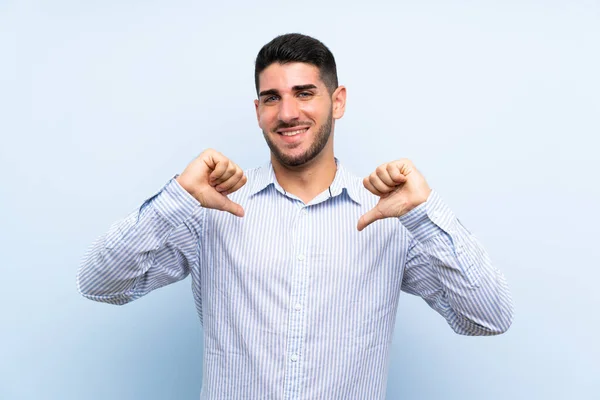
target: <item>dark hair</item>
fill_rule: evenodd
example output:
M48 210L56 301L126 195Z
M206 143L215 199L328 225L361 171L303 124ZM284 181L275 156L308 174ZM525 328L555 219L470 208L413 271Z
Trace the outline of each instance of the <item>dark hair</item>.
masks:
M309 36L295 33L278 36L262 47L257 56L255 63L255 83L257 94L259 90L259 74L270 65L276 62L282 64L293 62L298 62L307 63L316 66L319 70L321 79L331 94L338 86L336 66L334 57L330 50L321 42Z

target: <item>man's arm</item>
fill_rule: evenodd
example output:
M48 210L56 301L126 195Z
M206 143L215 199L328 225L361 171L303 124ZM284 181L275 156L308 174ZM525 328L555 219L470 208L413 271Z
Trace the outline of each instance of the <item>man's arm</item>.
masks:
M512 321L513 309L509 291L504 278L500 272L493 268L485 250L464 227L429 186L423 176L409 159L401 159L380 165L374 172L363 180L365 188L380 198L376 206L360 218L357 227L359 231L376 221L385 218L398 218L411 234L411 240L408 247L402 286L403 291L421 296L444 317L456 332L467 335L490 335L502 333L508 329Z
M97 239L85 256L77 276L78 289L83 296L92 300L121 305L136 299L155 289L185 278L189 273L189 268L198 262L198 242L200 242L202 227L206 210L173 179L156 195L146 201L140 208L121 221L114 224L106 234Z
M505 279L501 272L494 268L486 251L477 240L458 220L444 203L436 192L432 191L427 201L399 218L410 233L411 239L407 254L402 286L403 291L422 297L429 305L443 316L455 332L466 335L492 335L504 333L511 325L513 314L513 306L509 290Z
M80 293L90 299L115 304L124 304L138 298L155 289L185 278L198 261L203 242L202 235L207 208L229 212L240 217L245 213L242 207L228 199L227 195L236 191L246 183L247 179L240 167L218 152L208 149L191 162L179 177L170 181L159 193L148 200L136 211L120 222L113 225L109 231L95 242L86 256L78 272L77 281Z

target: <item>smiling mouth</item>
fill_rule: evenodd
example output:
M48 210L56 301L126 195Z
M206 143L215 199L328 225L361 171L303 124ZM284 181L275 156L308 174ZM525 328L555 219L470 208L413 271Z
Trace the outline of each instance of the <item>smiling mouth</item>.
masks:
M310 128L303 128L301 129L292 130L282 131L278 131L279 134L285 136L294 136L305 132Z

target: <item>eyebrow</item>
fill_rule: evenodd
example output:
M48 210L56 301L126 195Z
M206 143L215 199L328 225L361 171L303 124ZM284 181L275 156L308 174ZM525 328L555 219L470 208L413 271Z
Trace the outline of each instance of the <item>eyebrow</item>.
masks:
M296 92L311 89L317 89L317 86L313 84L306 84L304 85L297 85L292 87L292 91ZM270 89L268 90L264 90L259 93L259 97L261 97L269 95L279 95L279 91L276 89Z
M262 90L259 94L259 97L261 97L269 95L278 95L279 93L279 91L275 89L271 89L263 91Z
M311 89L317 89L317 86L313 84L308 84L304 85L300 85L294 86L292 88L293 91L299 91Z

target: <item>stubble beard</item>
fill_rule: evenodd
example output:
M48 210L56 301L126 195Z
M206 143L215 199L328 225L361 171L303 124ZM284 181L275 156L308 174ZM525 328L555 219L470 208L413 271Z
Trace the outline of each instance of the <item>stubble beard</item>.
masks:
M329 115L326 121L319 130L311 146L302 154L293 157L286 154L278 148L276 144L271 140L267 132L263 131L264 137L274 157L283 165L291 167L295 167L300 166L314 159L319 155L326 145L330 137L333 123L332 111L331 109ZM284 126L279 126L278 129L284 127L292 127L295 125L288 125Z

